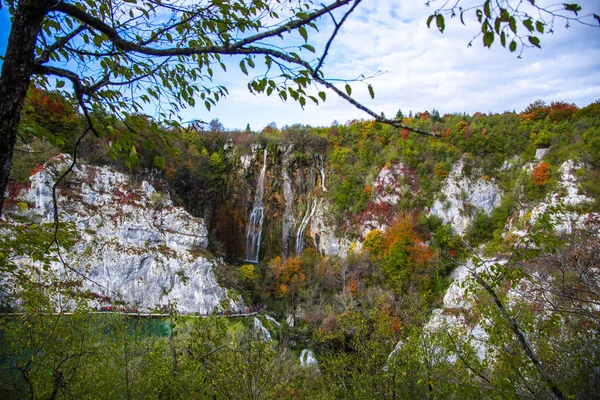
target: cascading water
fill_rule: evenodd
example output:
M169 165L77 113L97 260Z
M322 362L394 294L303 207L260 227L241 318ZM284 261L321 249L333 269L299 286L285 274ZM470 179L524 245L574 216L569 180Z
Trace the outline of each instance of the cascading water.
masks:
M280 147L283 154L282 161L283 192L285 205L282 222L282 252L287 257L291 251L290 240L293 234L294 227L296 223L293 213L294 197L292 181L290 174L290 170L294 154L294 149L293 145L289 145L286 147Z
M323 163L323 158L321 154L316 154L315 157L315 161L316 167L319 171L321 175L321 185L323 192L326 192L327 190L325 186L325 175Z
M264 205L263 201L264 195L264 181L267 163L267 150L265 147L264 151L263 162L263 166L257 183L257 187L255 195L253 208L249 218L246 245L246 261L258 263L260 247L262 232L262 228L264 216Z
M296 237L296 243L295 254L298 255L304 250L304 237L307 226L310 219L314 214L316 209L317 202L317 198L313 198L312 206L309 205L298 229Z
M300 361L301 367L305 368L310 367L316 367L318 370L319 366L318 361L317 361L315 356L312 350L308 349L303 349L300 355Z
M270 332L267 330L259 319L255 317L254 320L254 328L255 334L259 335L261 336L263 341L270 341L272 338Z

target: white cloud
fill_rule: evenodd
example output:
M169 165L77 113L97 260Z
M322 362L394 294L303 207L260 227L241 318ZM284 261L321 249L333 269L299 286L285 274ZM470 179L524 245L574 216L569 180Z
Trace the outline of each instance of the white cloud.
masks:
M538 97L546 101L562 100L584 106L600 97L600 40L599 29L574 25L568 30L556 25L554 35L543 35L541 49L528 49L520 60L495 42L491 50L482 47L480 37L475 40L471 48L466 47L479 27L472 17L465 28L458 20L449 21L443 36L434 28L428 29L425 22L432 9L424 7L421 2L398 2L394 0L370 0L362 3L341 30L330 52L324 70L329 77L348 79L383 71L387 72L372 80L376 95L374 100L370 99L365 84L353 83L355 97L378 113L383 111L390 117L400 108L405 112L436 108L442 112L460 112L521 110ZM203 110L194 111L203 116L194 118L206 119L219 118L224 125L233 128L244 128L247 122L255 129L259 129L274 120L279 126L296 123L319 125L330 124L334 119L343 122L350 119L367 118L366 114L328 92L327 102L317 107L309 104L304 111L294 102L282 103L277 97L255 96L246 91L247 77L236 72L228 73L226 79L231 94L210 113ZM322 47L331 28L330 22L324 22L321 36L315 37L314 44ZM597 3L591 0L580 2L585 9L600 13ZM194 110L188 110L183 113L193 116Z

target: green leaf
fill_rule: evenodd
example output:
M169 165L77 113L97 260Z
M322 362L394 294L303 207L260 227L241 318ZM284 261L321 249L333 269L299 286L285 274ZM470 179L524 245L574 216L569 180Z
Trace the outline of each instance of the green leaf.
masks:
M247 58L247 62L250 67L253 68L255 67L255 64L252 58Z
M246 75L248 75L248 72L244 61L243 59L240 63L240 68L242 72Z
M352 92L351 86L348 84L345 85L345 90L348 96L350 96Z
M492 1L488 0L484 3L484 12L487 18L491 18L491 2Z
M496 35L492 32L488 32L483 35L483 42L485 47L491 48L491 46L494 40L495 36Z
M528 38L530 43L535 46L539 48L541 48L540 43L540 41L538 37L533 36L529 36Z
M517 44L513 39L509 45L509 49L512 53L513 52L517 49Z
M481 22L483 18L483 13L481 9L477 9L476 11L476 15L479 23L481 23Z
M533 21L530 17L529 19L523 21L523 25L531 32L535 31L534 30Z
M98 35L93 38L93 42L95 46L100 47L103 41L103 39L101 35Z
M517 28L516 19L514 17L510 17L509 22L510 29L516 34L517 32Z
M544 32L544 23L540 21L537 21L536 24L536 29L538 32L543 34Z
M306 29L304 26L300 26L298 29L298 30L300 34L306 42L308 37Z
M304 44L303 46L302 44L302 47L313 53L315 53L315 48L312 46L308 44Z
M500 18L496 18L494 22L494 28L497 34L500 34L501 22Z
M445 28L445 23L444 18L442 14L437 14L436 19L436 25L442 34Z
M373 85L368 85L368 90L371 98L374 99L375 93L374 95L374 90L372 86Z
M320 91L318 94L322 101L325 101L326 99L326 93L324 91Z
M58 88L62 88L65 84L65 82L61 80L58 80L56 83L56 87Z
M500 36L501 44L504 47L506 47L506 35L504 31L502 31Z
M578 16L578 11L580 11L583 9L579 5L575 3L571 3L569 4L563 3L565 10L574 12L576 16L577 14Z
M436 15L430 15L427 20L427 25L429 29L430 27L430 25L433 20L435 16Z

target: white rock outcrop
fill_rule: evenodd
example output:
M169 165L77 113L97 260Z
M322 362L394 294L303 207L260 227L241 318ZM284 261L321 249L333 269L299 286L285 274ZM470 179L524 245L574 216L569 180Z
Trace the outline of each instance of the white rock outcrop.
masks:
M156 191L152 185L145 181L140 184L133 183L128 176L105 167L77 165L68 176L58 192L58 208L61 222L74 222L78 239L76 243L67 253L65 259L70 266L79 270L89 278L83 282L85 287L94 293L114 299L120 299L141 310L164 308L168 303L175 304L180 313L211 313L227 300L226 292L217 284L213 272L216 263L201 255L208 245L207 230L202 220L192 216L179 207L174 206L166 193ZM15 212L31 221L52 222L54 217L51 186L72 161L69 155L58 155L31 177L31 187L19 194L18 200L33 205L28 210ZM230 307L236 306L230 301Z
M572 160L568 160L562 164L559 170L560 175L559 186L559 193L550 193L547 198L531 210L530 224L534 224L543 215L552 211L552 220L554 224L554 231L558 233L569 234L575 229L584 229L588 221L593 220L600 220L600 213L597 212L584 214L573 211L564 210L565 206L578 206L592 201L595 199L579 193L579 184L576 175L576 171L584 166ZM515 232L520 235L524 235L526 232Z
M473 179L463 176L463 169L464 163L462 160L455 164L449 174L441 191L444 199L443 202L439 197L435 200L430 212L431 215L435 215L441 218L444 223L450 224L455 232L459 235L464 235L473 220L474 213L469 210L471 208L480 209L489 215L494 208L500 205L501 202L502 192L498 186L491 181L485 180L481 178L477 179Z
M343 237L337 237L332 227L333 225L327 216L330 214L326 200L321 200L317 203L315 211L310 224L310 234L314 241L317 251L321 254L327 256L336 255L344 258L350 250L360 251L361 247L361 242L354 242L347 238Z

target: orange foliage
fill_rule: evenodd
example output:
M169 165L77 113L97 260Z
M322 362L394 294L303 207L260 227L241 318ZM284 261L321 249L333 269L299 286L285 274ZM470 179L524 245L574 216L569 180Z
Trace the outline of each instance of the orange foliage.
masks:
M40 171L44 169L44 165L42 164L38 164L33 170L30 174L30 177L36 174Z
M419 264L422 264L434 258L435 254L423 241L414 228L415 224L412 218L401 214L392 225L387 229L381 248L384 255L396 246L400 245L407 249L411 258Z
M300 257L292 257L282 262L280 258L278 257L272 261L272 266L274 277L279 286L279 293L283 296L293 293L299 288L304 285L307 280L306 274L304 273Z
M371 198L373 193L373 186L365 185L363 189L363 191L365 195L367 198Z
M407 129L403 129L401 132L401 137L405 140L407 140L409 136L409 131Z
M547 164L543 161L537 165L533 171L532 176L533 181L535 185L540 186L542 186L546 184L549 178L549 169Z
M445 163L437 163L434 167L434 171L435 175L442 179L445 179L449 174L449 172Z
M552 102L549 108L547 118L553 122L557 122L570 119L578 112L578 108L573 104L569 104L561 101L562 102Z

